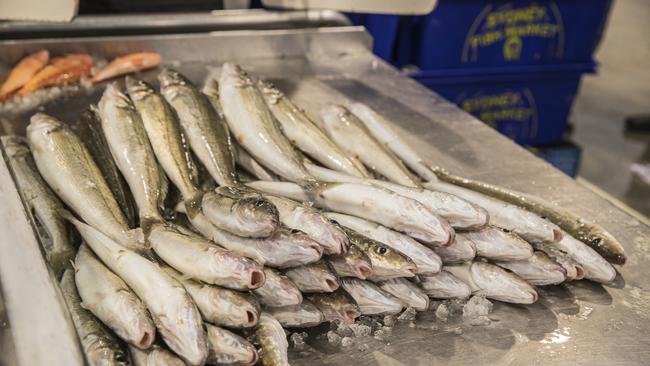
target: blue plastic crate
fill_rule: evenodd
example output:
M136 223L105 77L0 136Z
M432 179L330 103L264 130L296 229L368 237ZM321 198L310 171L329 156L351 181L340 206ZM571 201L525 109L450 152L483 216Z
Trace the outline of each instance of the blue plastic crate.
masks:
M495 128L521 145L542 145L558 143L562 140L570 110L579 85L581 74L595 71L595 62L583 64L570 64L499 68L481 68L426 71L413 76L418 81L468 112Z
M567 175L572 177L576 177L578 172L581 158L581 148L573 143L568 141L567 141L560 144L538 148L531 149L537 156L543 159Z
M423 17L407 17L402 19L396 58L398 65L413 64L424 70L470 67L501 66L589 62L601 38L612 0L564 0L560 1L546 0L533 1L529 0L499 1L471 0L441 0L433 12Z
M346 14L352 23L356 25L364 25L373 38L373 53L376 55L389 62L393 62L395 50L395 44L400 17L395 15L371 14L355 13Z

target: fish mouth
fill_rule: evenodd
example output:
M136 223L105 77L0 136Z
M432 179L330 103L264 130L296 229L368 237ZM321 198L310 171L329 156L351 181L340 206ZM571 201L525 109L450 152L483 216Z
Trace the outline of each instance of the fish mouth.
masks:
M249 309L245 310L246 321L244 326L247 327L251 327L257 324L259 319L258 312L253 309Z
M403 267L403 272L409 277L414 277L418 272L417 267L414 265L410 265Z
M249 272L249 280L247 286L248 289L256 289L261 287L265 284L266 277L263 271L261 270L254 269Z
M258 360L259 360L259 356L256 350L255 349L251 349L250 356L248 362L244 365L251 366L257 364Z
M139 348L140 349L144 350L150 347L154 341L155 335L147 331L145 331L142 335L142 337L136 342L135 346Z
M555 228L551 231L553 231L553 238L552 242L556 243L562 240L563 236L563 235L562 231L556 228Z
M325 282L325 287L329 289L328 293L329 292L332 292L338 289L340 286L338 282L335 278L326 278L324 282Z
M573 280L582 280L585 276L586 274L584 269L582 266L582 265L577 264L573 267L576 269L576 278Z
M354 272L356 273L357 277L364 280L371 276L373 271L372 272L372 267L368 265L365 263L360 263L354 266Z
M349 308L344 310L341 312L343 324L352 324L354 323L356 318L360 316L360 311L356 310L358 309Z

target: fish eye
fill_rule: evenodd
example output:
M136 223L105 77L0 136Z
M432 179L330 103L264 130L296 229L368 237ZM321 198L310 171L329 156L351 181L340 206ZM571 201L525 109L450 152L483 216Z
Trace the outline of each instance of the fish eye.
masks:
M125 354L124 354L121 353L116 355L115 360L119 363L125 363L127 362L127 358Z
M376 252L380 255L384 255L388 253L388 249L387 248L383 246L379 246L378 248L377 246Z
M594 245L600 245L602 243L602 239L598 237L593 239L592 238L591 243Z

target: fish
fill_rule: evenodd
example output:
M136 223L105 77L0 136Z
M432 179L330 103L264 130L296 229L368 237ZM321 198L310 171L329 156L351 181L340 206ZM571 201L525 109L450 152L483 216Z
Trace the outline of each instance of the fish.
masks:
M496 261L495 264L501 267L511 271L529 283L536 286L551 285L560 284L566 280L566 270L560 265L554 261L541 251L536 251L531 257L523 260L505 261Z
M515 234L507 232L497 227L492 226L488 226L477 231L471 231L457 234L457 236L462 236L474 243L476 250L476 255L482 257L492 260L506 261L525 260L529 258L533 255L533 250L532 246Z
M217 286L207 284L190 278L168 266L162 266L163 270L181 283L196 305L200 312L203 319L208 322L216 325L234 328L247 328L255 326L259 318L260 308L259 302L249 292L242 292Z
M64 124L55 118L42 113L37 113L31 117L30 123L27 128L27 138L38 170L48 184L64 203L71 208L86 222L122 245L134 248L142 247L138 240L140 233L136 230L130 231L126 220L104 178L89 152L77 136Z
M125 366L131 364L128 352L114 334L104 325L89 311L82 307L80 298L76 288L73 269L68 268L64 273L60 282L60 288L69 311L83 350L87 363L91 366Z
M327 103L320 109L321 126L330 138L334 141L346 152L363 163L371 170L385 177L389 180L408 187L421 187L420 182L413 174L409 172L402 162L398 159L370 134L368 130L358 118L341 105Z
M543 243L539 244L535 244L535 249L543 252L547 255L554 261L564 268L566 275L566 282L583 279L585 276L585 270L581 264L576 261L573 257L566 252L562 250L554 243Z
M284 328L303 328L316 326L324 322L325 318L322 312L310 301L304 298L302 303L298 305L293 305L282 307L269 308L265 310L278 321Z
M49 61L49 52L46 50L40 50L23 58L13 67L4 81L0 86L0 102L1 102L9 98L14 92L18 90L30 81Z
M429 303L429 297L415 284L404 278L395 278L382 282L378 284L381 289L397 298L402 303L403 307L411 307L418 311L424 311L428 309Z
M145 350L141 350L131 346L129 349L134 366L185 366L186 364L179 358L171 352L157 345L155 345Z
M321 130L317 127L311 119L285 95L269 82L259 80L258 88L262 93L268 107L278 122L285 136L296 146L305 153L328 168L344 172L357 177L369 177L368 172L360 162L346 153Z
M414 277L417 273L417 268L411 259L386 245L371 239L349 229L345 229L347 235L352 245L359 247L369 258L372 268L372 272L368 279L375 282L400 277Z
M342 288L332 293L316 293L307 295L307 299L315 305L323 315L325 320L331 322L338 321L344 324L353 324L357 318L361 315L361 311L353 298L346 292Z
M251 174L255 177L260 180L267 181L277 181L280 179L274 173L266 168L260 164L245 150L240 146L236 143L234 143L234 152L235 156L236 164L241 167L247 172Z
M219 116L223 119L225 118L222 108L220 99L219 90L219 81L213 77L209 77L206 81L201 91L207 98L210 103Z
M76 219L67 213L64 217L75 226L86 243L103 263L129 286L143 302L148 309L160 334L167 345L189 365L202 365L205 361L208 354L206 337L201 316L196 306L182 285L167 273L156 263L120 245L107 236L90 226Z
M237 236L215 226L200 212L194 218L190 218L191 224L205 237L213 241L220 246L254 260L263 265L280 268L288 268L306 264L317 261L322 257L322 247L306 235L299 232L294 232L281 228L268 238L246 238ZM184 207L180 204L176 209L184 212Z
M92 252L85 244L79 248L74 262L75 274L75 281L84 309L88 310L115 332L117 336L134 346L141 349L150 348L155 338L155 328L152 320L143 303L131 290L126 283L107 268Z
M284 275L290 279L302 293L325 292L332 292L338 289L340 285L336 276L324 261L321 261L289 269L284 272Z
M305 164L309 172L313 174L316 178L324 182L356 183L372 185L387 189L402 196L418 201L432 212L438 215L445 220L455 229L474 230L482 227L487 224L489 217L486 210L456 196L447 193L403 186L398 184L381 180L355 177L311 164Z
M456 235L456 236L452 245L445 247L440 247L434 248L434 252L441 258L443 264L452 264L465 262L473 260L476 257L477 251L475 244L464 235Z
M239 184L235 170L235 161L232 149L232 141L228 126L221 116L217 113L206 96L199 91L188 79L175 70L166 68L162 70L158 77L161 87L161 93L176 112L182 128L192 150L215 181L221 186L235 186Z
M327 256L325 260L329 264L336 275L340 277L354 277L366 280L372 273L372 265L368 256L357 246L350 246L347 252L341 255L333 255Z
M129 188L112 155L105 135L102 129L101 119L96 105L92 105L79 115L78 121L70 126L73 132L79 137L86 147L101 172L113 195L126 218L128 226L131 228L135 227L135 221L137 214L133 197ZM163 189L165 196L167 191L166 185L160 189ZM166 184L166 178L163 174L164 179Z
M424 275L418 276L420 280L418 285L429 297L441 299L451 299L455 298L460 299L468 299L472 292L469 286L451 273L443 269L441 272L433 275Z
M569 210L553 204L538 197L482 182L461 177L452 174L438 167L436 174L439 178L459 186L474 190L520 207L542 217L556 225L573 237L588 245L609 262L615 264L623 265L627 258L624 248L618 240L601 226L577 215Z
M125 80L128 93L141 118L155 155L160 165L174 185L179 189L188 211L188 216L193 216L200 211L202 193L197 187L194 180L195 174L191 168L190 160L186 149L178 120L172 108L160 94L156 93L154 89L143 81L127 76Z
M276 307L278 307L301 304L303 297L300 291L290 279L282 274L270 268L263 268L267 279L263 287L253 290L253 292L259 300L262 305Z
M410 258L416 266L418 274L433 274L439 272L442 266L442 260L433 250L423 245L410 237L387 228L381 225L352 216L329 212L325 214L325 216L341 225L357 232L369 238L386 245Z
M288 139L283 135L277 122L266 105L263 97L253 81L238 65L228 62L223 64L219 84L219 94L224 114L229 127L238 143L252 155L256 160L279 176L302 185L312 185L317 182L306 170L300 158L291 145Z
M349 241L344 231L325 217L321 212L305 204L302 204L295 201L280 197L271 195L264 196L277 208L279 215L280 222L287 227L304 232L320 244L323 248L324 254L329 255L334 255L345 254L349 245Z
M408 143L403 140L391 125L396 123L388 120L367 105L359 102L354 102L349 105L349 109L365 126L372 136L405 163L405 165L418 175L425 181L435 180L436 176L423 159L411 147Z
M594 249L583 242L575 238L568 233L564 231L562 240L554 245L561 251L568 255L584 269L584 278L595 282L607 284L613 281L616 276L616 271L612 265L608 262Z
M49 64L41 69L34 75L16 93L17 96L25 96L35 91L44 87L69 84L77 81L89 75L94 65L94 61L91 56L84 54L74 54L59 58L53 58Z
M140 226L146 228L156 222L162 222L161 209L164 205L163 177L147 135L141 118L130 99L119 90L116 83L109 83L106 88L98 104L98 110L101 121L101 127L115 162L129 186L138 207Z
M94 74L91 80L92 83L96 83L119 76L138 71L140 71L157 67L161 61L161 57L158 53L152 52L136 52L121 56L116 58Z
M375 283L354 278L344 278L340 280L343 288L354 300L358 306L362 315L389 315L399 313L403 308L402 303L392 295L380 288Z
M547 220L533 213L516 206L493 198L466 188L441 181L432 181L424 183L425 187L455 195L462 198L487 210L489 217L489 224L515 233L530 243L551 242L558 242L561 238L561 231L559 227Z
M215 226L239 236L246 237L261 238L268 237L279 228L280 223L278 210L274 204L257 192L244 186L239 187L233 186L221 186L212 191L205 194L202 199L202 212Z
M269 314L263 311L259 322L255 331L255 338L261 349L258 353L261 366L289 366L288 357L288 342L286 338L285 332L280 323Z
M253 365L257 363L258 359L258 355L254 346L244 338L232 332L222 328L206 323L205 326L207 330L209 353L207 360L207 364L226 365Z
M222 249L206 239L183 234L171 226L156 224L151 230L148 240L156 254L172 267L187 276L204 282L236 290L245 291L259 288L265 284L265 276L261 265L250 259L236 253Z
M63 208L63 204L43 179L37 169L31 153L24 139L14 136L2 136L2 143L9 159L9 163L14 174L18 188L28 209L38 223L37 227L46 260L50 265L57 279L61 278L63 273L75 256L75 249L71 241L67 223L58 213Z
M497 266L486 262L474 262L455 265L445 266L444 268L469 286L473 294L479 294L491 299L504 302L519 304L531 304L537 301L538 295L534 288L520 277Z
M454 230L447 222L433 213L417 201L407 198L383 188L369 185L353 183L320 183L318 187L313 189L304 189L295 183L258 181L248 183L247 185L260 191L304 202L311 201L318 207L332 211L348 214L381 224L397 231L402 232L426 244L443 246L450 244L454 236Z

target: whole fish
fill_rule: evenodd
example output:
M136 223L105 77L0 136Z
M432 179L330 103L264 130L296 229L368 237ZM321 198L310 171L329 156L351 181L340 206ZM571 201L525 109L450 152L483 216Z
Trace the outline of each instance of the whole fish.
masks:
M469 297L472 292L469 286L449 272L443 269L442 271L436 274L419 276L420 281L418 285L429 296L433 298L444 299L453 299L451 298L465 299Z
M57 278L61 277L63 272L75 255L75 249L71 243L67 223L59 214L59 210L63 209L63 204L45 182L38 172L31 153L24 140L16 136L2 136L2 143L7 154L19 190L22 194L25 204L39 224L38 228L43 228L44 234L39 229L39 234L46 259Z
M83 308L81 304L81 300L77 292L74 277L74 271L68 268L64 273L60 283L60 287L65 301L76 329L87 363L92 366L108 366L131 365L129 355L121 342L115 337L113 333L88 311Z
M23 97L30 94L39 89L50 86L55 86L64 85L76 82L83 78L86 78L90 73L94 65L94 60L90 55L84 54L73 54L60 57L52 58L49 64L48 64L31 77L28 82L17 91L15 95Z
M75 281L84 309L88 310L116 333L119 337L135 347L142 349L149 348L155 339L155 328L152 320L143 303L124 282L101 263L85 244L79 248L75 261Z
M322 254L322 247L306 235L302 233L294 233L282 228L276 231L272 236L265 238L245 238L234 235L213 225L203 214L199 213L194 218L190 218L191 224L205 237L210 239L220 246L254 260L261 264L279 268L288 268L310 263L319 260ZM183 213L185 207L177 206Z
M407 198L383 188L355 183L320 183L317 188L306 190L295 184L286 182L272 182L259 181L247 183L251 187L270 194L278 195L300 201L313 201L316 206L333 211L360 217L375 222L404 233L426 243L433 245L448 245L453 240L454 231L448 223L433 213L417 201Z
M260 180L267 181L276 181L280 179L272 172L260 164L245 150L235 142L233 146L235 156L236 164L255 177Z
M545 219L535 214L516 206L493 198L466 188L440 181L431 181L424 184L428 188L444 192L455 195L481 207L488 211L490 224L515 233L530 243L549 242L558 242L561 238L561 231L556 225Z
M531 304L537 301L538 295L534 288L521 278L513 273L504 270L492 264L481 262L473 262L450 266L446 266L445 269L466 283L470 288L474 294L480 294L492 299L509 303L524 304Z
M584 219L570 211L534 196L518 192L494 185L453 175L442 169L436 169L436 175L441 179L456 185L480 192L506 202L519 206L548 220L556 225L573 237L592 247L595 251L611 263L623 265L627 258L623 246L609 233L601 226Z
M418 274L431 274L439 272L442 266L442 260L433 250L425 246L408 236L389 229L381 225L352 216L335 213L326 213L325 215L332 220L369 238L384 244L410 258L416 266Z
M417 268L411 259L386 245L364 236L350 229L346 229L346 233L352 245L359 247L368 257L372 266L372 272L368 279L372 281L382 281L393 278L402 277L414 277L417 273Z
M156 67L161 63L161 57L158 53L150 52L137 52L118 57L116 58L92 76L91 82L95 83L122 75Z
M477 253L475 244L464 235L456 235L454 241L451 246L434 248L435 253L439 256L444 264L450 264L466 262L474 259Z
M381 289L394 296L402 303L404 307L412 307L418 311L424 311L428 309L429 303L429 298L418 286L410 281L403 278L395 278L382 282L378 284Z
M373 171L398 184L411 187L421 187L418 179L410 173L402 163L375 138L371 134L359 119L341 105L327 104L322 107L320 114L322 122L321 126L327 133L332 140L351 156L361 161Z
M129 347L129 351L132 359L135 366L185 366L186 364L179 358L171 352L157 345L155 345L145 350L141 350L134 347Z
M543 252L537 251L529 258L524 260L504 261L498 261L494 263L499 266L511 271L529 283L536 286L560 284L566 280L566 270L556 262L551 259Z
M129 227L134 227L137 214L134 200L127 184L119 169L115 160L112 156L108 142L104 132L103 132L101 120L97 106L92 105L79 115L78 121L70 126L72 130L80 139L86 147L101 172L113 195L126 218Z
M261 265L250 259L236 253L225 250L205 239L183 234L169 226L158 224L152 228L148 239L155 253L172 267L187 276L207 283L243 291L259 288L265 283L265 276Z
M1 102L7 99L16 91L28 83L39 71L45 67L49 60L49 52L46 50L40 50L21 59L12 69L2 83L0 87L0 102Z
M65 218L72 222L86 243L101 260L108 267L130 287L146 305L165 343L189 365L202 365L207 357L208 352L205 334L200 313L191 298L180 283L169 275L157 264L118 244L108 237L90 226L78 221L68 214Z
M302 293L323 292L332 292L338 289L340 285L336 276L324 261L317 262L287 270L284 273L297 287Z
M301 150L325 166L331 169L344 172L359 177L365 177L369 176L364 166L357 160L351 157L337 145L311 121L309 117L287 97L270 83L259 81L258 86L264 97L267 105L280 125L283 133L289 140Z
M235 168L235 162L233 154L231 137L226 123L210 103L206 96L199 91L190 81L175 70L164 69L158 76L161 87L161 93L175 110L186 137L192 150L207 169L213 179L221 186L233 186L238 184Z
M266 198L277 208L280 220L283 225L292 229L299 230L305 233L318 242L323 248L324 254L329 255L345 254L349 245L349 241L345 233L336 225L331 222L317 210L307 205L299 203L295 201L280 197L267 194Z
M307 298L320 310L323 315L325 320L330 322L339 321L345 324L353 324L357 318L361 315L361 311L353 298L341 289L340 289L332 293L317 293L308 295Z
M432 212L438 215L447 221L453 228L464 229L475 229L484 226L488 221L488 216L487 211L465 200L451 194L419 188L413 188L386 181L376 179L358 178L311 164L305 164L309 172L318 179L324 182L355 183L365 184L378 186L389 190L402 196L418 201Z
M391 125L389 121L368 106L357 102L349 105L349 110L364 124L367 129L375 138L400 159L413 171L426 181L436 180L435 174L422 159L398 134Z
M379 315L396 314L400 312L403 307L401 302L392 295L378 287L375 283L354 278L342 278L341 283L343 288L354 300L358 306L362 315Z
M269 237L279 226L279 214L275 206L267 199L253 190L245 187L222 186L204 195L202 201L203 214L216 226L239 236L248 237Z
M43 113L37 113L31 117L31 121L27 128L27 135L30 147L39 171L45 180L58 196L86 222L121 244L131 247L137 247L138 230L130 231L125 218L101 173L87 149L76 135L60 121Z
M613 281L616 276L616 271L613 266L609 263L595 250L591 247L573 237L565 232L561 241L554 244L559 250L566 253L581 266L584 271L584 278L601 283L609 283Z
M566 282L583 279L585 276L585 270L582 265L576 261L573 257L566 252L562 250L554 243L544 243L540 244L536 244L535 249L543 252L547 255L554 261L564 268L566 275ZM601 262L605 260L600 257Z
M368 278L372 273L372 265L368 256L357 246L350 246L345 254L339 255L333 255L327 256L325 260L331 267L334 272L340 277L354 277L362 279Z
M163 186L162 179L166 179L161 173L142 121L132 102L125 94L121 93L115 83L109 83L106 88L98 105L98 109L102 128L112 155L118 167L128 184L138 207L140 226L148 228L152 222L162 222L160 210L164 205Z
M300 159L287 139L282 133L276 121L252 79L237 65L230 63L224 63L219 83L219 93L224 114L229 127L238 143L248 151L255 159L278 175L302 185L311 185L315 183L315 179L307 172Z
M228 330L206 323L205 326L207 330L209 354L207 361L208 364L223 365L247 365L251 366L257 363L258 359L258 355L254 346L249 342L240 336Z
M192 298L200 312L204 320L213 324L233 328L247 328L256 325L259 318L260 306L258 302L251 294L247 293L205 284L201 282L189 279L187 277L168 266L161 267L171 276L180 282L188 293Z
M267 308L267 312L277 320L283 327L292 328L314 327L324 322L325 318L321 311L310 301L305 298L301 304L282 307Z
M289 278L270 268L263 268L267 279L263 287L253 290L253 292L262 304L267 306L278 307L301 304L303 298L301 292Z
M289 366L288 357L288 342L286 338L285 332L281 324L268 313L263 312L255 332L255 336L256 342L260 345L261 349L259 353L259 359L262 366Z
M140 115L155 155L161 166L169 178L180 191L187 207L189 216L195 215L200 209L200 201L202 194L198 189L193 179L194 173L190 165L178 120L173 110L161 95L157 94L154 89L143 81L127 76L126 81L127 91Z
M533 256L533 248L516 234L507 232L499 228L492 226L488 226L480 230L456 234L462 236L474 243L476 250L476 255L493 260L505 261L524 260Z

